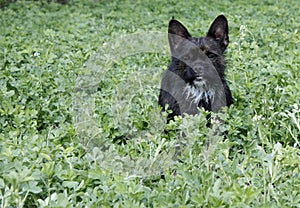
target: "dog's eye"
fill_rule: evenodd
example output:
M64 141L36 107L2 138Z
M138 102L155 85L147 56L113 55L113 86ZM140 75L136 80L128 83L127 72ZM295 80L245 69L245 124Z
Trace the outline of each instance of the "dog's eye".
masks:
M209 52L206 53L206 54L209 59L214 59L218 56L216 54Z

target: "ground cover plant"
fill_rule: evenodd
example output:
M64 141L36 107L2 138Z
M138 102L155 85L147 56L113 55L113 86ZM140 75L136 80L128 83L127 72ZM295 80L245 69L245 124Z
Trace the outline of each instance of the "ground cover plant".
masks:
M188 2L174 1L70 1L65 6L54 1L16 1L4 7L0 12L0 155L0 207L300 207L300 177L299 173L300 155L300 111L299 4L297 0L283 1L223 1L218 3L203 1ZM216 129L206 127L205 112L200 116L177 117L174 122L166 123L166 116L157 104L161 77L169 62L170 56L167 40L167 25L172 16L182 21L192 34L204 35L212 20L222 12L228 18L230 41L227 51L227 79L235 101L231 107L219 115L225 122ZM179 155L175 155L179 144L183 148Z

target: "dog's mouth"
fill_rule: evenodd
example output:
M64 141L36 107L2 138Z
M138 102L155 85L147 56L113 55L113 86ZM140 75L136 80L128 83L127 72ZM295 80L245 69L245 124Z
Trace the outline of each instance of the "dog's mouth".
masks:
M206 89L206 82L202 77L198 76L196 77L195 78L192 83L193 86L201 91L205 91Z

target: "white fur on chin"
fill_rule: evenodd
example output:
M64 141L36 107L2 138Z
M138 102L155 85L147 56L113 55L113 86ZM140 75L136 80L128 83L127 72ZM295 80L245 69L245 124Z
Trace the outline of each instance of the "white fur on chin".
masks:
M187 95L187 99L191 98L195 104L197 104L202 100L204 99L208 104L209 101L213 102L215 91L212 89L206 89L204 80L200 82L195 82L192 86L191 84L187 84L184 90L184 91Z

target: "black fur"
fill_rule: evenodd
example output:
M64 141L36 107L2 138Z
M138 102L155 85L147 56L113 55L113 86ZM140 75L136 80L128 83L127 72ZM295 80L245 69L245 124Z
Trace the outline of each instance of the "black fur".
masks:
M229 43L228 28L227 18L223 15L219 15L211 25L205 37L196 38L191 36L187 29L178 21L173 18L169 23L168 34L169 42L172 58L171 63L168 69L163 76L161 84L161 88L159 98L159 103L164 109L168 104L168 109L173 110L168 116L168 120L172 119L177 115L182 115L185 113L193 115L199 113L198 108L203 108L208 111L218 112L223 106L230 106L233 102L232 94L227 84L224 73L225 69L225 60L224 53Z

